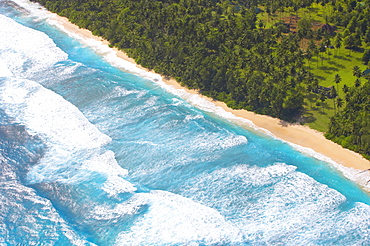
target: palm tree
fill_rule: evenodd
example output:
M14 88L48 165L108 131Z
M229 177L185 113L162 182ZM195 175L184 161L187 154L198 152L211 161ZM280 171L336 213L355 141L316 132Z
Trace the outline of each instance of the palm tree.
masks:
M327 55L329 58L329 47L331 44L331 42L329 36L326 35L324 38L324 40L322 42L326 49Z
M338 95L336 90L335 87L332 87L330 93L330 98L332 98L334 103L333 102L334 106L334 115L336 112L336 102L335 100Z
M319 52L322 53L326 52L326 48L324 44L322 43L321 43L319 48ZM324 55L321 56L322 64L323 66L323 58L324 60L323 56Z
M361 82L360 79L357 78L355 81L354 85L356 86L354 87L358 87L361 86Z
M355 75L355 77L359 78L363 75L362 74L360 67L356 65L357 66L354 66L352 70L353 74L354 77Z
M336 101L336 105L338 109L342 107L344 103L343 104L343 99L339 97L338 97Z
M320 98L318 99L320 99L323 111L324 111L324 103L327 98L325 94L324 93L320 93Z
M338 90L338 86L342 79L340 75L338 74L336 74L334 80L334 81L337 85L337 92Z
M334 45L337 50L338 52L341 46L342 38L342 37L340 33L337 33L335 38L334 41Z
M316 55L318 52L315 42L312 40L310 40L308 44L307 50L307 54L311 54L308 56L307 56L309 63L313 55Z
M345 38L344 41L344 45L350 49L348 49L349 51L348 56L352 50L355 46L356 45L355 41L356 43L355 39L356 39L354 34L351 34Z
M349 87L345 84L344 83L342 90L345 94L347 94L349 90Z

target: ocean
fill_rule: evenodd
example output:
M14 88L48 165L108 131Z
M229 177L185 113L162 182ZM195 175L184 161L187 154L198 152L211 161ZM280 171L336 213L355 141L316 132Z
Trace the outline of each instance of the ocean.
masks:
M334 163L317 154L275 138L245 121L251 127L243 128L236 123L243 121L223 111L204 99L165 85L158 76L140 70L130 63L118 59L110 49L96 41L80 38L68 32L49 17L53 16L39 6L24 0L0 1L0 161L0 245L318 245L370 245L370 195L348 178L363 175L359 173L343 174Z

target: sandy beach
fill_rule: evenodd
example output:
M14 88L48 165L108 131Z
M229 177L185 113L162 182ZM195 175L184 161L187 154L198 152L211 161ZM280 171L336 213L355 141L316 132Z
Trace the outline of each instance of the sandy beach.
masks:
M321 154L329 158L335 162L345 167L361 170L365 170L370 168L370 162L364 158L359 154L344 148L337 144L331 141L326 139L322 133L299 124L290 124L275 118L263 115L259 115L245 110L235 110L227 107L225 103L217 101L199 94L197 90L190 90L181 86L175 79L167 79L162 76L162 80L167 84L172 86L177 89L183 89L189 93L196 94L203 98L205 98L217 106L222 107L225 111L230 112L236 116L250 120L257 126L271 132L276 137L288 142L312 149L316 152ZM108 41L104 40L100 37L95 36L88 30L79 28L79 27L69 22L67 18L62 17L55 15L52 19L56 21L68 31L79 35L83 38L96 40L108 45ZM117 52L117 56L137 66L139 68L151 72L147 69L135 63L133 59L129 57L123 52L116 49L112 49Z

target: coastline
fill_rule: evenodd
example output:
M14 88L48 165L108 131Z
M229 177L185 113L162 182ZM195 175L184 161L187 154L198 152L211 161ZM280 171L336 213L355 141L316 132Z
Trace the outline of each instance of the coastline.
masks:
M148 69L136 64L135 60L129 57L122 51L112 47L117 57L131 64L135 67L139 69L160 77L165 84L179 90L183 90L193 95L196 95L204 99L227 112L231 113L236 116L250 121L259 128L263 129L270 133L275 137L289 143L311 149L343 167L336 167L341 171L350 169L358 173L363 170L370 169L370 162L356 152L346 149L339 145L325 138L322 133L312 129L307 126L303 126L299 124L292 124L284 122L279 119L264 115L259 115L246 110L237 110L229 108L224 102L217 101L200 94L197 90L193 90L183 87L174 79L169 79L153 72ZM83 39L87 39L94 40L108 47L109 42L100 37L95 36L88 30L82 29L70 22L67 18L52 14L51 20L63 27L63 29ZM363 186L366 186L367 177L355 177L355 175L349 175L349 178ZM239 125L250 130L251 127L246 124L235 122Z

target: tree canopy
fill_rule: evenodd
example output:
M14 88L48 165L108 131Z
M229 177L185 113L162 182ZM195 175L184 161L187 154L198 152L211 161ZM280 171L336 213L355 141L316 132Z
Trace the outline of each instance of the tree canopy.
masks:
M345 107L332 118L329 127L329 131L326 135L328 138L338 143L347 148L351 149L364 155L365 157L370 158L370 82L368 79L363 85L353 86L346 91Z
M288 120L292 120L300 111L303 105L303 100L307 85L302 83L309 72L304 67L303 56L298 43L298 38L293 35L282 35L278 28L268 29L256 28L256 11L257 1L225 1L171 0L153 1L139 0L135 1L123 0L79 0L75 1L63 0L38 0L50 10L66 17L81 27L89 29L95 34L106 38L112 45L124 50L140 64L164 75L173 77L188 87L198 89L204 94L225 102L232 108L242 108ZM280 1L285 4L310 4L312 1Z

